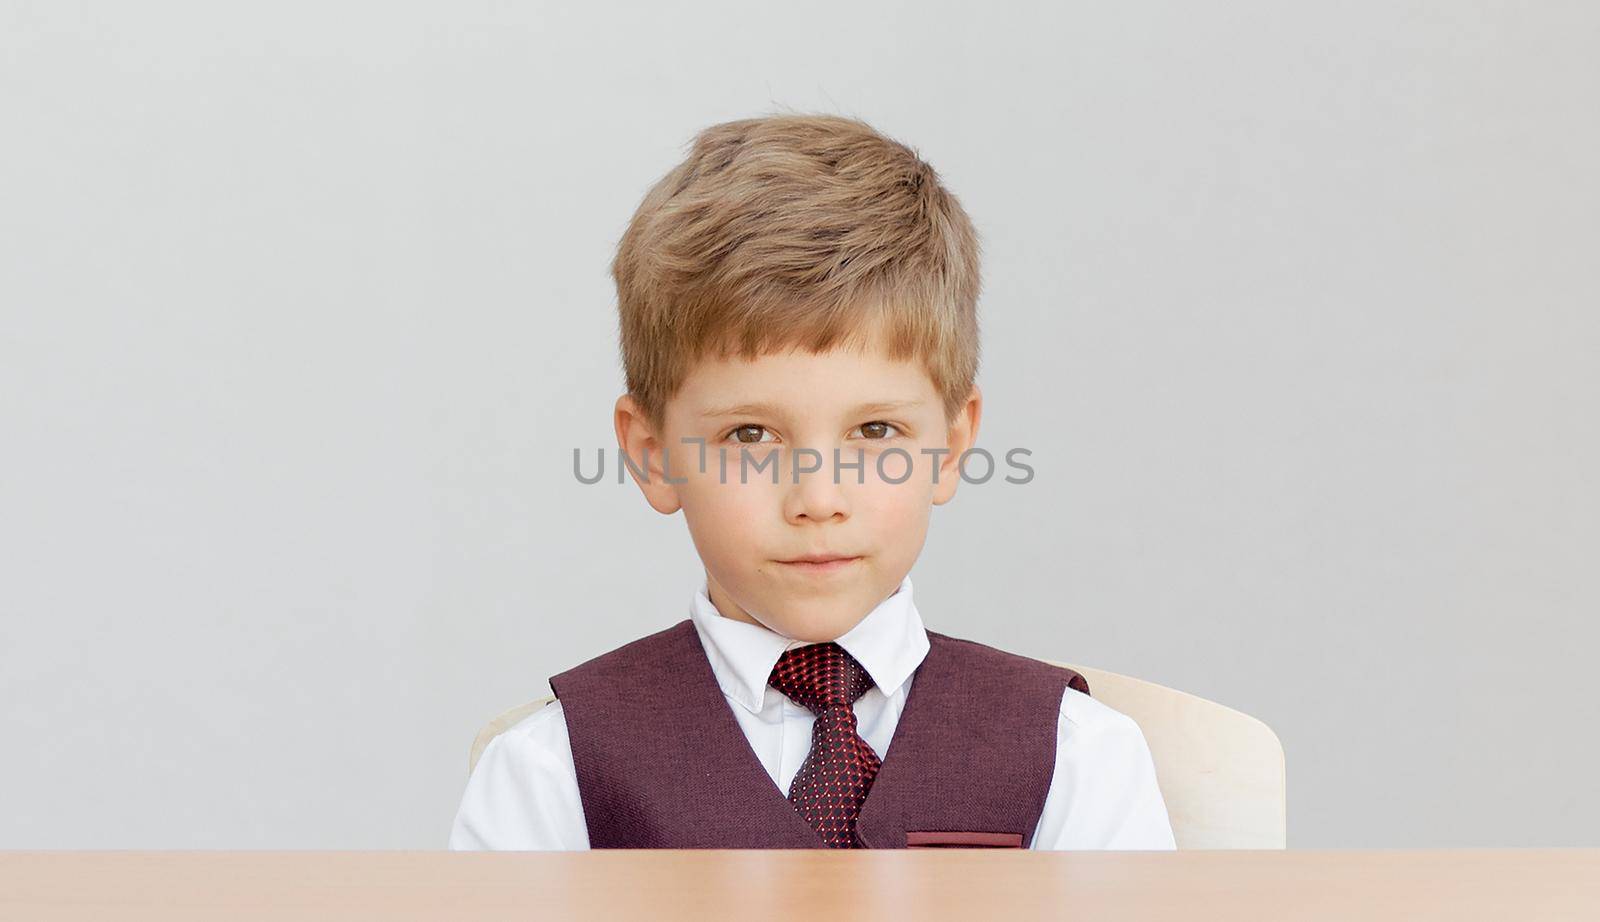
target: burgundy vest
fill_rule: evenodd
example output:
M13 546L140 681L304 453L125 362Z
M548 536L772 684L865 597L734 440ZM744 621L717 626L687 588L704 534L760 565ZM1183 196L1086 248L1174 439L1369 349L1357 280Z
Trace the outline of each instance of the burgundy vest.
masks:
M822 842L760 764L722 692L691 620L630 643L551 678L551 688L562 702L591 848L821 848ZM1075 671L929 631L930 649L914 674L906 703L858 819L858 835L869 848L895 848L923 845L1027 845L1032 839L1052 779L1061 699L1067 685L1088 694L1087 682Z

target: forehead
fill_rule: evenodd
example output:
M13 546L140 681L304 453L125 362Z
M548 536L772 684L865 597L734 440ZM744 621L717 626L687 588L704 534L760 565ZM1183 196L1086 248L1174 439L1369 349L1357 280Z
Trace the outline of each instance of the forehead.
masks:
M875 344L864 347L842 347L818 353L798 348L760 355L754 358L711 356L702 358L691 368L677 394L669 402L669 411L676 415L700 416L728 407L757 403L799 409L847 408L867 402L932 405L938 394L924 363L917 358L895 359L883 348Z

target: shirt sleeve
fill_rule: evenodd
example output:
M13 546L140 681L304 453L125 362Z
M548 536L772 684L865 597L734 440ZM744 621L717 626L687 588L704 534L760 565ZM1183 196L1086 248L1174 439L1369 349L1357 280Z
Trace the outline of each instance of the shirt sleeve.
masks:
M1051 785L1031 847L1037 849L1175 850L1176 846L1164 800L1158 785L1153 759L1141 729L1132 718L1070 687L1063 696L1058 723L1057 751Z
M590 847L565 720L559 701L553 701L490 741L469 778L449 838L449 850L584 850Z

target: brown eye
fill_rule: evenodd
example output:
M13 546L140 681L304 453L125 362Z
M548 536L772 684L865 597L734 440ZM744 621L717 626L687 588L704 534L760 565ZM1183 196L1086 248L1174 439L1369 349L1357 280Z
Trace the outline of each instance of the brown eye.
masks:
M860 428L864 437L875 440L889 437L890 433L899 431L891 424L880 421L865 423Z
M765 427L757 425L744 425L734 429L730 434L736 441L743 443L758 443L764 441L762 436L766 432Z

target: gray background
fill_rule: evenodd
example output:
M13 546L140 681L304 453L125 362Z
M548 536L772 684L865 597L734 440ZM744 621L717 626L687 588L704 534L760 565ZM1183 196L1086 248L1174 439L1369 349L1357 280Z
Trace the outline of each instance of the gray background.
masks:
M940 510L913 579L929 626L1013 650L1131 673L1257 714L1279 731L1288 752L1292 846L1600 845L1594 659L1600 542L1600 269L1600 6L1592 3L1085 3L1006 9L955 4L654 5L367 2L0 4L0 568L0 847L432 848L444 845L476 728L502 709L545 693L548 675L685 616L697 562L682 521L653 514L632 486L577 484L570 451L613 444L609 411L620 386L608 260L633 206L702 125L782 108L855 114L918 148L964 201L985 239L983 445L1033 449L1033 483L969 488Z

